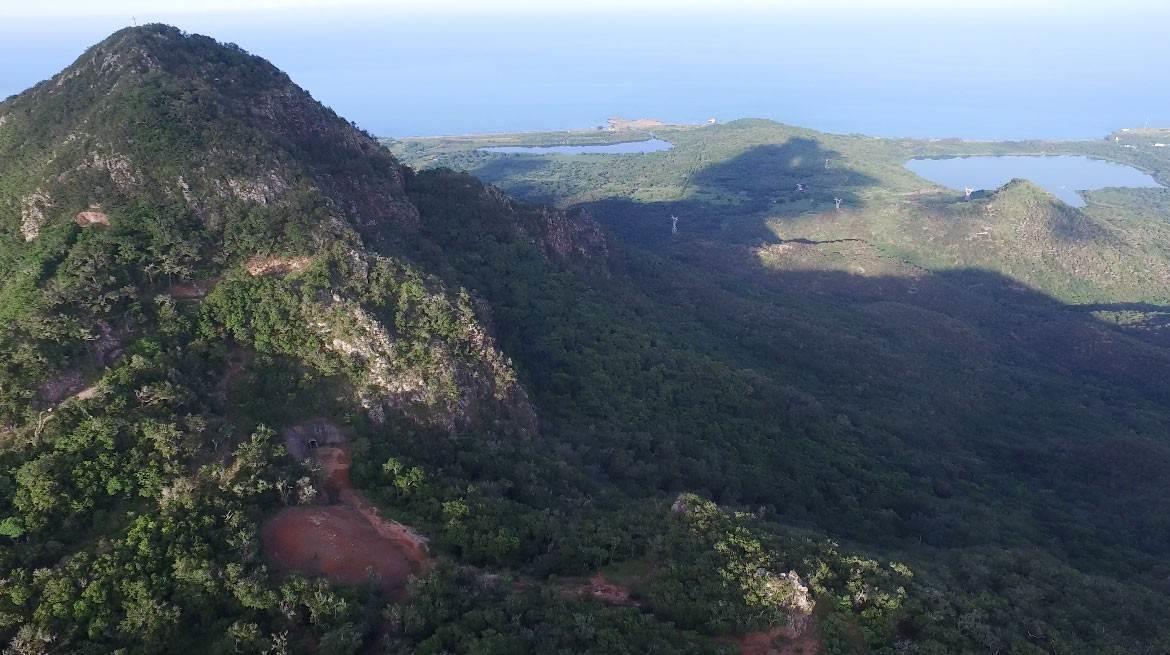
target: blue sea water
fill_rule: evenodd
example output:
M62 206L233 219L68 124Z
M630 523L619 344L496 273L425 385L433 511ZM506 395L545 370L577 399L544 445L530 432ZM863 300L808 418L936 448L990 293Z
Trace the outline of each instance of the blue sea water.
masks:
M1170 10L1153 16L1004 10L939 12L718 11L705 12L424 15L369 12L188 14L139 16L139 20L160 20L236 43L273 61L326 104L377 135L396 136L590 128L615 115L687 122L757 116L828 131L889 136L1000 138L1097 138L1119 127L1170 126ZM13 19L0 22L0 96L16 93L70 63L84 48L131 21L126 19Z

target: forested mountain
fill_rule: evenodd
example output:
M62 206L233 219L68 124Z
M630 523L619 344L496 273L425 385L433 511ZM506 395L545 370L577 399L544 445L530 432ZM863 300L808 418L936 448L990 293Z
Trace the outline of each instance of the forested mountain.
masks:
M833 244L685 238L656 249L639 236L647 208L614 201L582 212L520 203L465 173L404 167L372 138L322 106L270 64L231 46L157 25L119 31L52 79L0 104L0 629L9 652L632 653L782 652L869 653L1162 653L1170 649L1170 386L1167 348L986 269L932 270L851 236ZM1019 184L987 202L1015 209L1036 196ZM1056 206L1054 232L1085 218ZM864 172L833 171L848 183L865 186ZM703 229L719 234L715 212Z

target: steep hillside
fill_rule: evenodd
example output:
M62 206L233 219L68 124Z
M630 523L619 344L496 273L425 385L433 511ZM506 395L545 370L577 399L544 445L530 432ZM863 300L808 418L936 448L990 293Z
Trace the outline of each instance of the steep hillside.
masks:
M0 630L11 652L174 652L176 645L219 652L485 651L712 652L722 643L666 620L670 602L658 613L579 598L568 583L544 582L547 573L576 574L639 552L676 522L667 509L672 497L628 497L595 476L562 429L545 427L527 384L497 343L496 310L513 320L538 311L571 280L608 277L609 243L588 216L519 205L476 180L458 176L415 176L364 134L315 102L270 64L230 46L161 25L121 31L90 50L62 74L0 105L0 431L3 498L0 504ZM495 308L460 281L468 266L486 266L513 301ZM729 612L720 630L737 627L752 615L743 592L722 596ZM780 594L767 602L768 618L781 622L787 602ZM500 575L535 575L537 584L510 581ZM702 571L712 590L721 577Z
M1107 577L1120 583L1114 600L1167 593L1155 553L1164 552L1165 524L1153 509L1166 486L1166 352L1155 321L1166 309L1151 301L1163 296L1159 250L1155 223L1066 207L1027 183L1016 183L976 201L928 187L899 166L914 144L822 135L757 120L714 128L666 128L654 134L676 143L671 152L621 156L501 156L476 149L504 142L550 144L566 135L416 141L391 145L413 161L461 165L527 197L587 209L617 234L609 313L625 308L643 331L662 330L649 347L681 346L724 367L708 382L700 373L606 329L585 328L587 348L604 339L583 366L610 371L606 389L637 378L636 405L612 394L597 415L617 417L604 432L626 435L608 445L607 474L661 487L690 486L724 502L768 510L772 517L894 552L944 587L955 616L994 617L973 631L934 618L899 634L946 644L942 651L1060 649L1106 650L1119 646L1053 627L1069 611L1104 611L1088 590ZM1010 561L1059 562L1073 596L1045 619L1034 602L1014 612L995 610L982 601L1048 592L1042 575L1015 576ZM520 363L549 360L534 329L505 347ZM992 591L960 571L987 565L1007 587ZM592 399L569 387L541 405L567 406ZM617 456L645 435L671 447L652 446L629 460ZM608 362L615 352L644 352L641 367ZM467 278L496 304L488 275ZM1122 651L1157 652L1144 637ZM969 237L992 225L990 248ZM681 395L671 384L680 377L699 395ZM1120 331L1109 314L1124 314L1130 322ZM670 215L680 216L678 234L670 233ZM542 398L556 386L533 385ZM1035 619L1049 626L1040 632L1027 626Z
M333 371L348 365L367 405L424 406L427 420L453 425L478 412L481 402L505 401L517 424L532 429L532 412L513 375L465 299L414 268L366 249L362 243L382 245L418 228L418 211L405 197L403 169L371 139L322 106L267 62L212 40L162 28L123 31L91 49L63 73L4 104L0 164L4 275L24 278L5 284L0 312L10 320L9 334L25 332L47 357L8 369L25 386L53 387L57 379L97 363L78 347L84 342L125 341L153 329L150 305L215 287L206 310L236 338L265 352L318 352L317 368ZM308 335L290 335L282 320L313 327ZM5 394L10 417L26 403ZM343 278L350 286L342 290L329 283ZM315 285L287 279L317 277ZM378 322L393 318L394 330Z
M234 47L223 46L206 37L188 37L179 48L173 32L132 30L119 33L88 51L63 73L4 103L1 149L5 171L5 208L20 210L22 238L32 241L50 219L86 208L88 204L154 201L184 203L213 230L231 233L232 203L279 205L289 203L298 190L311 185L348 219L366 226L379 222L408 228L418 218L402 200L402 170L369 138L319 104L275 67Z
M814 647L825 653L1164 653L1170 531L1169 352L995 273L968 269L933 271L866 239L756 239L764 223L733 225L713 209L671 238L656 219L677 206L652 196L565 211L525 204L449 168L414 172L256 56L167 26L117 32L53 79L0 104L0 632L11 653L81 652L712 653L762 647ZM693 207L729 198L751 218L761 195L787 187L792 152L758 152L754 195L722 196L738 168L709 171ZM851 203L873 198L874 169L821 164L815 141L796 146ZM1034 228L1046 238L1098 238L1091 216L1058 208ZM1015 208L1035 190L1016 184L984 203ZM826 188L798 204L833 202Z

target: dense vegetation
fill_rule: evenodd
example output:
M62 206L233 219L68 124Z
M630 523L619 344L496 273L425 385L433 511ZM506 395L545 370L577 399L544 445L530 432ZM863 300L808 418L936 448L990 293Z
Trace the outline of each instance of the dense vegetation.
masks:
M1158 499L1166 485L1164 352L1156 327L1166 286L1159 282L1167 246L1166 216L1144 198L1161 191L1108 192L1144 217L1094 204L1082 212L1060 205L1031 185L1018 182L976 203L924 187L900 167L905 156L940 153L944 146L822 135L750 120L718 128L666 128L655 133L676 142L672 152L621 157L499 156L475 150L515 138L392 143L407 160L465 167L527 198L586 208L626 239L606 299L624 295L638 329L661 328L663 339L650 332L659 359L664 344L682 345L728 366L714 382L697 385L701 397L673 396L674 408L647 412L671 439L709 445L717 448L666 467L648 466L674 450L647 451L631 478L650 481L656 471L679 471L720 502L755 507L762 504L788 522L897 552L929 573L962 615L988 617L986 580L950 573L975 568L996 572L996 596L1078 592L1070 605L1090 612L1075 621L1058 608L1042 622L1085 626L1130 597L1161 598L1166 591L1159 561L1168 541ZM614 365L622 378L654 379L633 391L640 405L598 412L630 424L685 365L676 360L662 366ZM1009 648L1009 635L1052 633L1028 628L1028 619L999 617L975 631L989 648ZM956 262L1003 270L1065 299L1091 300L1083 312L986 270L954 269ZM703 402L724 403L717 425L670 420ZM985 227L985 215L1016 234L987 249L967 238ZM1037 639L1055 652L1079 643L1101 652L1111 646L1076 628L1077 637ZM607 353L638 351L636 338L591 352L582 366L597 367ZM508 349L522 361L547 361L547 353L519 356L539 338L534 331ZM581 330L593 342L616 332L610 315L604 324ZM485 289L486 274L467 278L498 306L508 306ZM1093 319L1121 316L1129 329L1120 332ZM1025 579L1007 571L1025 561L1036 567ZM940 641L953 650L972 648L952 634ZM741 370L747 376L739 390L720 396ZM668 216L681 215L679 235L671 237ZM1158 632L1149 624L1129 627L1125 634ZM581 404L576 390L554 404ZM1019 233L1030 217L1040 232ZM827 198L847 199L839 214ZM676 480L658 479L655 487L671 489ZM605 467L612 477L624 470L612 462ZM524 140L547 144L560 134ZM716 441L734 421L733 437ZM1024 611L1039 617L1039 600ZM752 391L768 405L753 407Z
M764 215L783 203L782 224L843 196L852 206L878 202L885 172L810 132L773 144L775 126L733 125L697 156L680 143L656 176L688 168L695 195L678 199L646 177L662 160L617 157L589 175L561 159L549 197L565 205L586 188L594 211L623 238L610 240L589 217L520 204L449 168L413 172L256 57L206 39L151 25L115 34L51 81L0 104L0 632L10 652L207 652L711 653L732 651L743 634L805 624L827 653L1160 653L1167 649L1170 452L1166 350L1131 326L1126 332L991 272L932 270L887 243L780 243ZM346 431L354 484L385 513L429 537L433 564L399 593L373 583L342 586L279 568L263 554L263 525L285 507L324 507L330 483L318 464L290 456L281 432L313 417L326 417ZM1093 239L1096 216L1049 207L1025 184L987 200L1002 212L1040 212ZM609 603L581 591L583 578L599 573L622 584L630 598ZM1098 303L1153 298L1159 291L1131 281L1136 295L1107 296L1108 284L1085 287ZM832 240L857 238L846 218L823 217ZM808 198L783 195L814 172L817 187ZM689 208L677 239L663 217ZM1048 266L1052 285L1072 289L1061 268ZM953 218L971 209L933 198ZM77 218L84 210L102 215L100 225Z

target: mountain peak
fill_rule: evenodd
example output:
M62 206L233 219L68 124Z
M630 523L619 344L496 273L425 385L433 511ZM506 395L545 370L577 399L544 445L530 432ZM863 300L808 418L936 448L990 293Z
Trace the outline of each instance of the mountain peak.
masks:
M175 27L162 24L152 24L121 29L85 51L75 62L53 78L37 85L31 92L53 94L61 92L74 80L84 81L95 93L107 92L117 85L140 82L151 73L223 85L225 92L230 92L246 70L246 80L254 84L264 78L272 85L292 84L287 75L260 57L252 55L233 44L221 43L207 36L186 33Z
M73 66L66 70L65 74L78 67L90 66L99 71L123 70L129 68L138 67L141 71L158 70L169 53L173 56L182 53L192 41L201 37L187 34L175 27L162 24L151 24L142 26L125 28L114 33L88 50Z
M267 206L291 203L297 189L309 189L353 227L369 231L387 223L409 228L418 216L404 200L404 173L394 158L369 135L321 104L271 63L238 47L162 24L122 29L91 48L62 73L0 104L0 174L10 173L26 181L0 203L20 210L20 232L26 242L36 237L45 223L67 222L90 206L153 195L157 201L181 201L211 226L221 224L230 203L245 202Z

